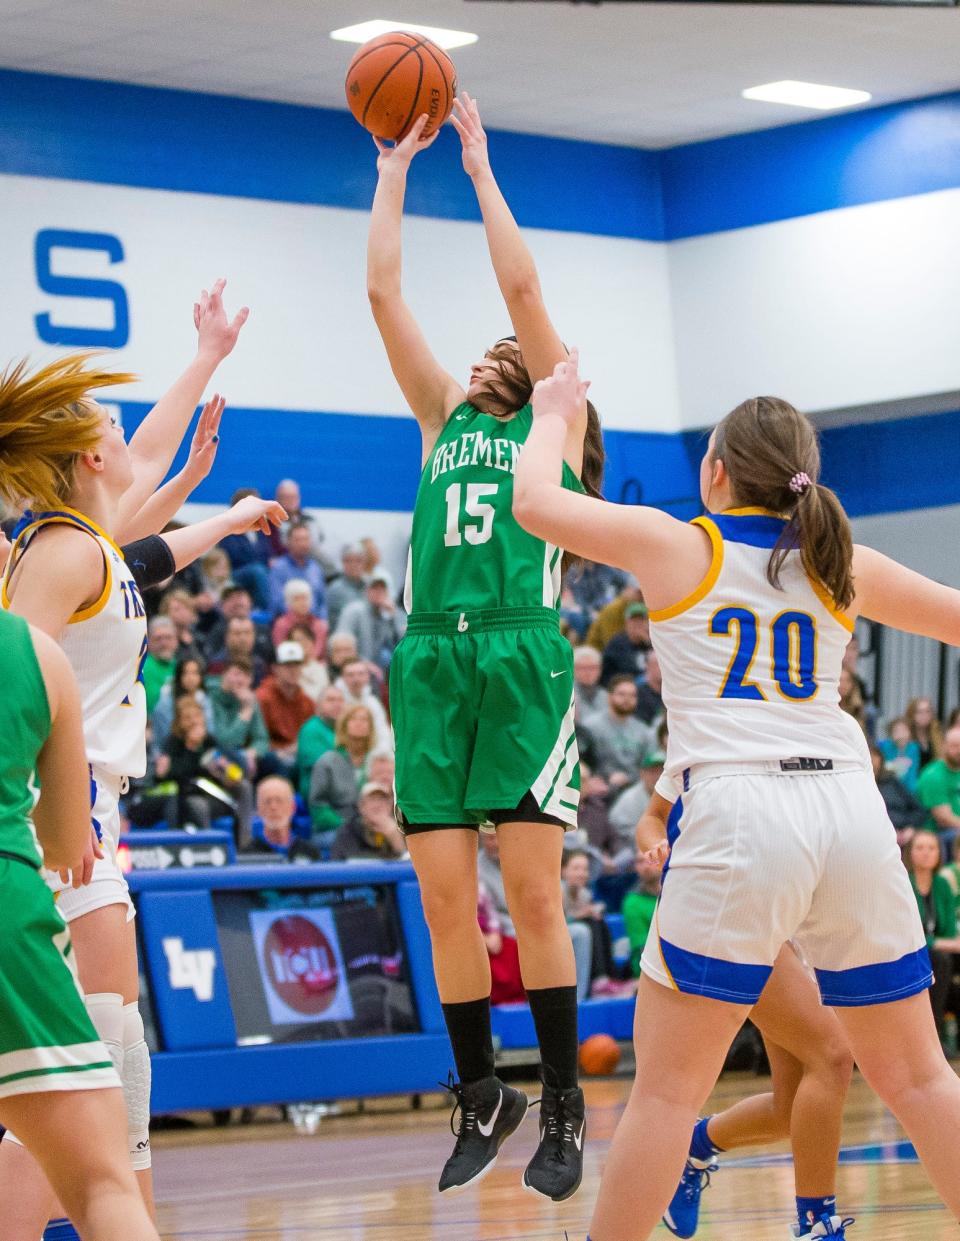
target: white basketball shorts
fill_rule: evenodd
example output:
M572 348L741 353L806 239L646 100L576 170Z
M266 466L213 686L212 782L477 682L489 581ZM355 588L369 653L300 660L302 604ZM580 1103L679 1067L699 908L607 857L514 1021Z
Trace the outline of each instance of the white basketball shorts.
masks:
M117 865L117 851L121 825L118 803L123 779L91 768L91 790L92 818L99 826L104 857L95 861L91 883L77 888L64 883L56 871L44 871L47 881L57 897L57 906L66 922L70 922L97 909L116 904L124 905L127 910L127 922L134 918L135 912L125 877Z
M782 944L794 938L815 972L825 1006L859 1006L895 1001L927 989L933 978L918 909L889 818L871 771L858 766L828 771L783 770L806 759L737 766L705 765L687 772L679 837L674 844L655 920L642 957L642 972L661 984L680 991L747 1005L757 1002Z

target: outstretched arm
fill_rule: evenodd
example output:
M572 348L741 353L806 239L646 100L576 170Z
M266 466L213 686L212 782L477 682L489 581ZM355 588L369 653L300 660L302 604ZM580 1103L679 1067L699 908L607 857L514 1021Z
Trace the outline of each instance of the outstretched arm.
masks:
M208 551L227 535L244 533L257 527L265 534L269 534L272 526L277 527L287 520L287 513L277 502L248 496L238 502L225 512L161 536L172 553L177 571L183 569Z
M476 101L465 92L455 102L451 122L461 137L464 169L472 179L480 207L492 263L530 379L534 383L551 375L555 366L566 358L567 352L546 310L534 261L495 178L489 160L486 135L483 129ZM585 398L577 416L568 429L565 458L578 475L582 466L583 440L587 422Z
M911 633L927 636L952 645L960 645L960 591L933 581L871 548L855 544L853 563L855 602L851 611L886 625Z
M401 293L401 228L407 173L414 154L431 146L437 135L423 141L419 138L428 118L423 114L402 142L391 148L374 137L379 153L377 162L378 182L372 209L367 254L367 291L375 321L384 343L392 371L410 408L422 428L425 458L450 413L465 397L464 391L437 361Z
M532 534L587 559L619 567L637 576L649 607L653 610L671 605L692 592L705 575L712 561L708 541L701 531L650 507L618 505L567 490L561 486L563 457L567 431L585 397L588 385L579 381L577 350L572 348L568 361L559 363L550 379L538 381L533 394L534 423L519 458L514 486L513 513L521 525Z
M207 385L218 366L231 352L250 311L244 306L230 322L226 316L221 298L226 281L219 279L208 294L205 289L193 310L198 333L198 352L190 366L154 407L137 430L129 444L134 481L122 498L119 507L117 525L124 539L128 538L127 525L162 483Z
M121 542L127 544L160 532L175 516L192 492L209 474L215 459L219 442L219 427L225 401L216 394L203 408L192 442L187 462L182 470L148 499L139 512L132 516L121 533Z

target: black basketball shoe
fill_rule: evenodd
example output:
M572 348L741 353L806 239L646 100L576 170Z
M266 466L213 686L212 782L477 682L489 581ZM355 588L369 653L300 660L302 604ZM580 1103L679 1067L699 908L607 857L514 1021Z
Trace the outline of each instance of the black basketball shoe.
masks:
M569 1199L581 1185L583 1167L583 1146L585 1134L585 1104L582 1090L577 1087L561 1091L544 1084L540 1104L540 1141L537 1151L525 1170L523 1184L525 1188L557 1202Z
M464 1085L454 1083L451 1075L447 1087L456 1099L451 1120L451 1129L457 1140L452 1154L443 1168L438 1187L440 1193L457 1192L480 1181L495 1164L501 1144L522 1122L528 1107L528 1100L525 1094L506 1085L494 1076ZM459 1127L454 1128L454 1119L459 1111Z

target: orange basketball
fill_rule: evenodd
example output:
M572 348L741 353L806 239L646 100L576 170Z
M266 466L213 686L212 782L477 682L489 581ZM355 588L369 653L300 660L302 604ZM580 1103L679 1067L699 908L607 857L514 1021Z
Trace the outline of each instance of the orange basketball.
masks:
M445 52L425 36L403 31L386 32L367 42L356 52L348 68L345 84L347 102L353 115L366 129L379 138L399 141L407 134L419 115L426 113L430 116L422 135L427 138L448 119L458 86L455 67Z
M581 1045L579 1051L579 1062L582 1069L587 1075L609 1075L616 1069L620 1058L620 1049L617 1041L607 1034L596 1034L587 1038Z

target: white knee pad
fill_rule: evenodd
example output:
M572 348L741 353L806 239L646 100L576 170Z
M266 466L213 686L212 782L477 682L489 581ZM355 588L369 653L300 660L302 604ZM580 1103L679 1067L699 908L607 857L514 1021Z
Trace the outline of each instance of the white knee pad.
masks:
M124 1017L123 996L117 993L92 993L85 996L85 1005L98 1036L104 1044L121 1079L123 1075L124 1045Z
M122 1079L128 1119L128 1136L131 1165L135 1171L148 1169L151 1165L151 1155L149 1133L150 1113L151 1069L149 1052L144 1039L144 1029L137 1003L133 1002L123 1007L123 1066Z
M92 993L84 996L84 1003L97 1035L104 1044L118 1074L123 1082L124 1046L124 1010L122 994L117 993ZM3 1140L22 1146L20 1140L8 1129Z

